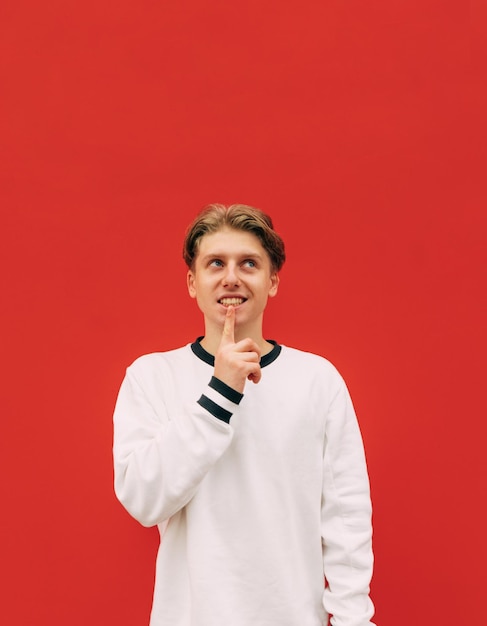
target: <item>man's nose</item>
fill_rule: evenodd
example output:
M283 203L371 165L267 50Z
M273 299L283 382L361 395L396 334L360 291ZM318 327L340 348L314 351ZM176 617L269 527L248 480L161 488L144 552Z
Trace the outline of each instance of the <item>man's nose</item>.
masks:
M235 286L240 284L240 279L238 273L238 269L236 264L230 263L226 265L225 272L223 277L223 281L222 281L225 286Z

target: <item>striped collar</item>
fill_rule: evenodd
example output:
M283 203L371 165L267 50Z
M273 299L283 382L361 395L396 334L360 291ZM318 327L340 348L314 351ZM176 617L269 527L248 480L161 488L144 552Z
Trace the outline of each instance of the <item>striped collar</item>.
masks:
M200 336L191 344L191 348L194 354L209 365L214 366L214 356L205 350L201 345L201 340L205 337ZM281 352L282 346L273 340L265 340L274 345L271 351L263 356L260 361L260 366L264 367L275 361Z

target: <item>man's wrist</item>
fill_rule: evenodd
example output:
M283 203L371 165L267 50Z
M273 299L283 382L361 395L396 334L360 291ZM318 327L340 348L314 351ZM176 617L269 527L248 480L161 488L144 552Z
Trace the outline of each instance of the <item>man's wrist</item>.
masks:
M243 398L243 394L227 384L216 376L212 376L208 386L215 390L229 400L234 403L238 405Z
M201 396L197 402L203 408L216 418L228 424L244 395L213 375L206 390Z

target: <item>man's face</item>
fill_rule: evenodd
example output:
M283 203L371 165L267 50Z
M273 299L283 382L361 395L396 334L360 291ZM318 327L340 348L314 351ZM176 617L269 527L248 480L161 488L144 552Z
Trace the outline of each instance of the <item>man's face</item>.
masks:
M241 330L247 335L261 333L263 312L268 298L274 296L277 292L279 280L277 273L272 269L270 259L258 238L252 233L225 227L217 232L205 235L200 239L199 246L193 269L188 272L188 289L191 297L196 298L198 305L205 317L206 332L221 332L227 308L230 304L235 307L236 317L236 330Z

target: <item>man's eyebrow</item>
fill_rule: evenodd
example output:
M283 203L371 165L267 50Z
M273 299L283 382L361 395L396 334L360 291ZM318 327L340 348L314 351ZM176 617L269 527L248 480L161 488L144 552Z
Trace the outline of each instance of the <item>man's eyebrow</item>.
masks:
M232 255L232 253L215 251L204 255L201 258L203 261L215 258L224 258ZM263 258L262 255L257 252L253 251L243 251L237 255L241 258L251 258L259 260Z

